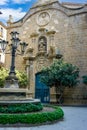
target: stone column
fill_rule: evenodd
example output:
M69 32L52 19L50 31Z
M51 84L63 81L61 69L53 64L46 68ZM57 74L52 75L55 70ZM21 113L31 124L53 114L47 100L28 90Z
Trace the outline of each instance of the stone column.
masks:
M28 83L28 87L26 88L30 89L30 67L29 60L27 60L26 63L26 69L27 77L29 82Z
M29 81L28 84L27 88L28 90L26 97L28 98L32 98L33 96L33 92L34 94L33 89L33 60L28 58L26 61L26 69L28 80Z
M49 45L51 46L55 46L54 40L55 42L54 37L54 36L56 32L54 31L48 31L47 34L49 37Z
M29 80L30 84L29 82L30 86L30 89L32 89L33 85L32 86L33 82L33 60L29 60Z
M27 77L29 82L28 85L28 89L31 89L32 84L33 80L33 60L29 59L26 61L26 67Z

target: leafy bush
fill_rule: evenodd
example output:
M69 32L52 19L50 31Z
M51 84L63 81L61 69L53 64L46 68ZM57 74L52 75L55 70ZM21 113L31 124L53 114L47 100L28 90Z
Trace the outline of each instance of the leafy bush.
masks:
M24 87L27 86L28 82L27 76L25 72L21 72L17 70L16 71L16 75L19 80L19 85L20 87Z
M1 69L0 67L0 87L3 87L5 82L5 78L8 76L8 70L2 67Z
M87 75L86 75L81 78L83 78L83 82L86 86L87 84Z
M30 114L7 114L9 115L5 114L3 115L2 113L0 116L0 124L14 124L18 123L33 124L39 124L47 122L52 122L59 119L63 118L64 114L64 113L61 108L57 107L53 112L47 112Z
M25 72L21 72L17 70L16 71L16 75L19 80L19 86L22 87L23 87L27 86L28 82L27 76ZM8 76L9 70L8 70L3 67L1 68L0 69L0 87L3 87L5 82L5 78Z
M30 112L34 112L39 111L43 109L43 107L41 103L33 104L28 103L22 104L24 103L20 104L9 104L1 105L0 108L0 113L21 113Z

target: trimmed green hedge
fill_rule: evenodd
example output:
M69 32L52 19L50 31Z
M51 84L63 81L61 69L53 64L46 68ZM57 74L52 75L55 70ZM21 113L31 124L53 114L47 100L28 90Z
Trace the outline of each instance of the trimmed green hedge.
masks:
M41 113L27 114L3 114L5 115L1 114L0 117L0 124L14 124L18 123L25 124L39 124L47 122L52 122L57 120L63 118L64 114L64 113L61 108L57 107L53 112L45 112Z
M24 104L15 104L1 105L0 108L0 113L21 113L30 112L34 112L42 110L43 108L42 104L40 103L34 104L26 103Z

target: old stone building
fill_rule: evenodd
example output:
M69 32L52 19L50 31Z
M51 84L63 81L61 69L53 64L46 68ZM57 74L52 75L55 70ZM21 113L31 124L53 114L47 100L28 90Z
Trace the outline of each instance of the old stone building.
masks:
M64 60L68 62L78 66L80 69L80 79L83 75L87 74L87 5L80 4L66 3L62 3L62 4L57 0L38 0L38 2L33 5L33 6L27 13L23 18L16 22L12 22L9 18L7 29L8 33L7 37L10 44L11 41L10 32L15 31L19 32L21 41L28 43L28 46L25 53L22 57L18 55L17 54L16 61L16 68L21 70L25 70L26 69L29 80L29 84L27 88L30 92L33 97L37 97L41 98L41 101L44 102L55 101L55 92L54 88L50 89L46 86L40 83L39 80L40 75L39 73L42 67L50 65L51 62L52 64L53 58L56 58L56 54L60 59L60 56L62 56ZM69 103L72 99L72 103L85 104L87 104L87 87L80 83L81 84L77 87L72 89L66 89L65 92L65 102ZM6 67L9 67L10 63L10 55L6 55ZM86 96L85 100L83 100L84 95Z
M0 42L2 40L6 40L7 32L6 26L1 22L0 23ZM2 50L0 45L0 66L4 66L5 60L5 54L2 53Z

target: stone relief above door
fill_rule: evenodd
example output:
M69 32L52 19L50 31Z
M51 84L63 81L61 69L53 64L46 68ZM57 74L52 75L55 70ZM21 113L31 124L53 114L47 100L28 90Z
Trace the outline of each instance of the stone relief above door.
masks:
M36 67L37 72L40 72L42 68L47 66L48 65L48 61L47 57L43 55L44 56L38 56L37 61L37 69Z

